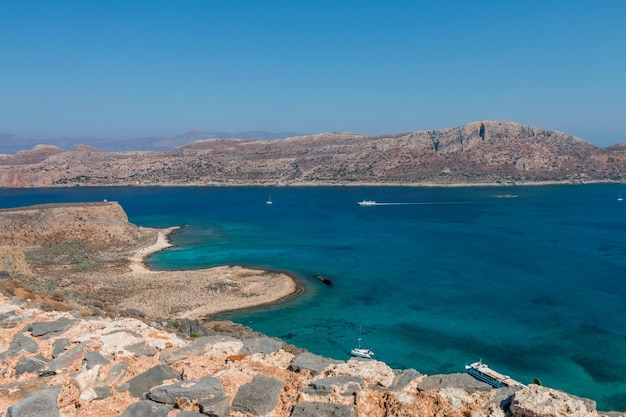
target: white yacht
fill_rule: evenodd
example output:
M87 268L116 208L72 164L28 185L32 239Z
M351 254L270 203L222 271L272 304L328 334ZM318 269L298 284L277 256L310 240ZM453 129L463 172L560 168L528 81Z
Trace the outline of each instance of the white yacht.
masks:
M370 359L374 354L374 352L370 349L361 347L361 327L360 325L359 332L358 343L357 347L353 348L351 351L351 356L359 357L364 358Z

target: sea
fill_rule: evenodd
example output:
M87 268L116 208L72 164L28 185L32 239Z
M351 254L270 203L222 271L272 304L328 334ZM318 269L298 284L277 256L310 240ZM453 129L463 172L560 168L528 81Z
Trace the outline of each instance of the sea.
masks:
M254 309L221 314L211 319L229 319L317 354L346 361L361 332L361 345L375 351L375 357L395 369L413 368L425 374L464 372L465 365L479 360L525 384L536 378L544 385L595 400L599 410L626 410L626 200L626 184L571 185L480 187L90 187L28 189L0 189L0 208L57 202L118 201L133 224L152 227L182 226L171 235L172 247L150 257L147 262L155 270L198 269L221 265L239 265L287 272L296 278L304 292L287 301ZM333 279L333 285L324 285L313 274ZM377 205L361 206L356 203L365 199L376 201Z

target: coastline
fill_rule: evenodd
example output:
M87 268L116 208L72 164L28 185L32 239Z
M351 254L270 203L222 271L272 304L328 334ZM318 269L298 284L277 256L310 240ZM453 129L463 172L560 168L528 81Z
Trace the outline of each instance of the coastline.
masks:
M302 293L302 289L294 277L282 272L253 269L242 266L222 266L196 270L160 271L151 270L145 262L148 256L172 246L168 238L171 232L180 227L172 227L157 230L157 239L153 244L138 250L129 259L129 272L115 279L119 295L117 305L119 309L136 309L153 318L178 317L200 319L228 311L240 310L278 303L294 297Z
M198 182L180 183L176 182L166 183L138 183L116 184L95 184L87 183L79 185L83 187L135 187L139 188L146 187L162 188L169 187L409 187L438 188L485 187L530 187L560 185L564 186L602 184L626 184L626 180L606 179L563 179L561 180L524 180L516 181L512 180L477 182L442 182L428 181L406 182L382 182L340 181L303 181L249 182L239 181L225 182ZM58 188L75 188L78 184L48 184L44 185L20 186L0 186L0 189L35 189Z
M175 230L181 229L179 226L174 226L169 228L157 230L157 240L152 245L139 249L134 255L129 258L130 262L129 266L132 271L145 273L156 272L151 270L150 270L145 262L148 257L153 254L172 246L171 242L169 240L169 235Z

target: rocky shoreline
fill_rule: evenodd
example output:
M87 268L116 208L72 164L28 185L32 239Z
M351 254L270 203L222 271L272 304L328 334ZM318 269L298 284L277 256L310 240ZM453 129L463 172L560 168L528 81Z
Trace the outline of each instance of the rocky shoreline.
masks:
M85 308L99 316L104 312L114 315L120 311L131 310L147 317L160 318L182 317L201 318L228 310L244 309L278 302L293 296L301 290L294 278L280 271L268 271L236 266L225 266L195 270L154 271L145 266L145 259L150 255L169 247L168 235L178 228L158 229L139 227L130 223L122 207L117 202L101 202L97 203L55 204L0 210L0 270L21 278L11 280L10 295L14 295L16 286L25 286L30 293L59 299L59 308L74 301L76 310Z
M208 329L191 320L155 321L126 318L80 317L80 312L49 312L27 307L20 299L3 297L0 302L0 416L14 417L101 416L160 416L164 417L241 416L503 416L521 417L546 416L616 416L620 413L597 413L594 402L538 385L496 389L465 374L426 376L415 370L393 370L382 362L371 360L336 361L293 348L279 340L250 332L238 332L225 323Z

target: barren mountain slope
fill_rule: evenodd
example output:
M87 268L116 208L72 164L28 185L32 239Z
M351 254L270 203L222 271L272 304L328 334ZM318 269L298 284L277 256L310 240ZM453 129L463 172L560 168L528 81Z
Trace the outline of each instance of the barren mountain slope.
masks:
M54 152L44 159L27 157L28 152L12 163L8 158L0 165L0 186L13 187L80 185L255 184L353 184L358 183L399 184L450 184L556 182L619 181L626 180L626 151L619 147L601 149L566 133L545 130L504 121L474 122L460 127L387 136L364 136L347 133L330 133L271 141L222 140L218 139L204 140L170 151L109 153L82 145L71 151Z

